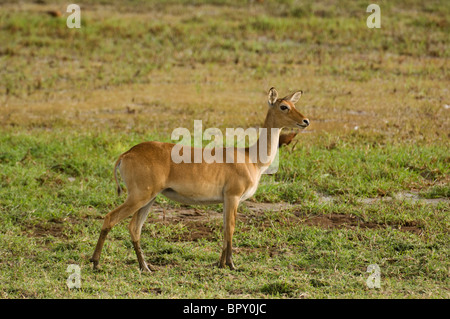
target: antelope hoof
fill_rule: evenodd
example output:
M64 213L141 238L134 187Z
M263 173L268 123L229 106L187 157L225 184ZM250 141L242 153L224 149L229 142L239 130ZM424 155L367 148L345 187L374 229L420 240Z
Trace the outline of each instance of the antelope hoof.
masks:
M157 270L156 269L156 268L150 264L151 265L145 264L140 266L140 270L143 272L149 273Z
M233 262L234 261L227 261L226 264L223 260L219 261L218 266L220 268L226 268L227 265L231 270L235 270L236 268Z
M93 270L98 270L99 268L98 266L99 262L98 260L94 260L91 258L90 260L93 264Z
M227 267L228 265L231 270L235 270L236 268L233 262L234 261L230 261L228 262L227 263Z

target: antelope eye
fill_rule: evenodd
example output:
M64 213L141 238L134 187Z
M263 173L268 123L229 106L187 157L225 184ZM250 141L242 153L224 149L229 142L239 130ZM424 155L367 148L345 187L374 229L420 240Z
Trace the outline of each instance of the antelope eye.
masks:
M280 109L284 111L284 110L288 110L289 109L286 105L282 105L281 104Z

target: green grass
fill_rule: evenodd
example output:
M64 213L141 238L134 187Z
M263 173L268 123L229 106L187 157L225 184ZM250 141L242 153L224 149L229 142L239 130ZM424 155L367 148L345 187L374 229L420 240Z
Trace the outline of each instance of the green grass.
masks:
M446 43L449 26L445 19L450 13L449 5L442 3L438 10L428 9L431 4L411 3L383 4L383 28L369 33L365 23L367 5L363 0L344 5L324 3L318 5L312 1L304 4L288 3L282 5L269 1L263 6L259 6L252 12L244 2L232 7L217 7L214 16L210 17L204 13L209 8L173 4L159 5L165 7L159 11L161 19L154 19L146 14L124 17L115 13L98 18L88 5L83 14L81 29L70 29L66 27L64 17L55 18L38 11L15 12L8 15L6 10L0 13L1 28L0 39L5 45L2 49L1 64L5 66L1 72L2 94L25 96L38 90L56 88L65 89L101 87L132 83L148 83L155 69L169 70L175 66L194 66L200 64L235 64L237 70L254 70L260 78L294 64L304 64L315 65L319 73L333 75L342 74L356 81L366 81L371 77L391 77L400 72L412 72L419 75L432 77L436 80L448 79L448 68L441 68L433 63L422 65L418 69L414 64L399 62L400 56L449 58L449 52ZM133 14L135 9L132 2L125 2L123 12ZM51 6L64 12L63 3ZM392 69L380 61L392 61ZM175 14L180 18L165 20Z
M221 237L221 219L205 223L212 231L212 235L195 242L179 240L193 230L182 223L166 223L150 222L144 227L142 245L150 262L161 269L147 276L139 273L126 224L122 223L111 232L104 250L100 272L93 272L88 261L100 229L102 216L123 200L115 196L112 178L112 166L115 156L124 145L137 143L141 136L122 137L116 133L83 133L64 137L58 132L33 131L25 133L6 132L2 135L0 189L2 237L3 288L2 297L14 298L55 296L62 297L184 297L224 298L229 297L282 297L295 298L305 295L312 298L333 297L446 297L448 282L448 202L432 207L422 203L410 204L400 201L380 203L375 206L344 200L358 196L369 196L383 184L387 191L403 189L410 183L427 183L419 172L407 168L413 164L420 167L432 153L435 159L433 168L443 168L439 154L430 149L416 149L400 145L388 147L393 165L381 166L389 175L401 174L402 178L391 179L382 174L374 174L369 185L361 187L360 182L335 175L327 179L321 176L339 161L343 173L360 155L343 147L335 158L326 147L311 150L310 156L300 156L305 150L299 147L289 155L299 162L283 161L278 174L266 178L255 196L260 201L288 201L301 204L298 208L285 212L270 211L256 217L243 208L239 209L245 218L238 222L235 238L235 261L239 268L236 272L218 269L213 265L218 259ZM326 216L331 214L356 215L364 222L375 222L380 228L328 229L304 225L301 221L304 216ZM385 149L376 147L362 164L370 166L354 170L356 178L366 178L362 172L376 171L381 162L385 165ZM382 270L382 290L370 290L365 285L365 267L376 262ZM69 291L65 285L67 266L73 263L82 266L82 289ZM328 194L342 195L336 203L321 204L319 193L328 188ZM401 226L413 224L422 230L420 234L401 231ZM412 151L419 153L416 158L401 156ZM294 179L292 166L298 168Z
M450 7L445 1L401 1L381 3L382 29L367 29L365 1L266 1L262 3L241 1L127 1L104 3L85 1L82 6L82 29L66 28L65 2L5 4L0 12L0 197L0 298L449 298L449 163L448 88L450 83L448 42ZM203 119L203 129L260 126L266 109L266 92L273 85L282 95L301 88L305 93L297 107L311 120L311 127L280 151L280 167L275 175L264 175L256 195L240 206L234 241L236 271L217 268L222 238L221 206L187 207L159 197L156 204L176 213L163 221L151 216L142 230L142 248L148 261L159 269L151 274L140 273L125 220L111 230L100 260L101 271L93 271L89 262L105 215L125 199L116 196L112 169L117 156L143 140L169 141L172 130L178 127L192 128L194 120ZM81 266L81 288L69 290L66 284L68 264ZM381 271L381 289L371 289L366 285L368 265L378 264ZM251 210L254 203L289 203L284 210ZM64 15L58 19L44 13L48 10L60 10ZM175 214L181 210L193 214L191 219Z

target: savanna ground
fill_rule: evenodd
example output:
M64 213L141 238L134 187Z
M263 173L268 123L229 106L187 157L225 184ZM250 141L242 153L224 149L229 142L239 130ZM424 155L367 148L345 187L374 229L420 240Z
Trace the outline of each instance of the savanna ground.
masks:
M368 1L162 1L80 1L82 28L69 30L66 25L66 1L1 2L0 18L0 298L450 298L449 287L449 111L450 65L449 61L450 5L448 1L377 1L381 8L381 29L369 29L366 25ZM280 169L275 175L264 175L257 193L240 206L234 241L235 271L217 268L222 236L221 206L181 206L160 197L143 229L142 246L148 261L159 269L151 274L140 273L125 221L111 230L100 261L101 271L92 271L90 260L105 214L125 200L116 196L112 168L117 156L142 140L170 141L171 131L179 126L192 129L194 119L203 120L203 128L249 127L261 125L267 108L267 90L273 85L283 95L299 88L305 92L297 107L310 118L311 126L280 151ZM81 288L69 290L66 284L68 264L81 266ZM366 285L368 265L377 263L381 272L381 288L370 288Z

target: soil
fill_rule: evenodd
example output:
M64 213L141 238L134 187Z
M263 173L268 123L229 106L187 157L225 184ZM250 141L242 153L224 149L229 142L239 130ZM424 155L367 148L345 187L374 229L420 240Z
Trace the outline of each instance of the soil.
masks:
M380 229L389 227L419 235L424 232L424 226L419 223L414 221L407 223L397 224L391 223L389 224L370 221L365 221L361 218L355 215L334 213L322 215L305 214L301 211L299 206L292 205L288 203L258 203L247 201L242 204L245 208L240 210L237 219L243 221L252 219L258 221L261 228L271 227L273 221L269 220L261 220L264 212L271 211L290 211L286 215L285 222L289 222L293 225L304 225L326 229L335 229L339 228L356 229ZM187 206L174 207L172 206L163 207L158 205L154 205L150 216L146 223L157 223L174 224L183 223L188 231L181 234L174 235L170 240L177 241L197 241L201 239L212 240L217 232L221 233L222 227L222 213L210 209L198 208ZM64 231L64 222L67 220L51 219L53 220L32 225L27 225L25 232L28 236L37 237L45 237L52 236L56 238L68 238ZM371 204L377 199L367 199L360 201L364 204ZM404 195L401 197L413 200L418 200L414 197ZM323 201L331 201L335 199L324 196ZM430 204L434 204L439 200L428 200ZM80 220L71 220L70 223L76 223ZM384 198L381 200L392 200Z
M286 215L285 221L293 225L304 225L329 229L345 228L350 229L380 229L390 227L403 231L410 232L419 235L424 231L424 227L417 222L412 222L400 224L389 223L390 224L365 221L361 218L354 215L333 213L325 215L307 215L296 209L296 206L286 203L260 203L246 202L244 204L249 211L242 213L238 213L237 219L243 221L257 218L267 211L281 211L288 210L291 212ZM187 207L171 208L163 208L155 205L151 217L148 222L156 222L170 224L183 223L189 231L170 239L174 241L197 241L201 239L211 240L217 231L221 232L223 214L212 210L202 210L195 208ZM261 220L260 227L264 228L271 227L272 220Z
M324 215L302 216L300 212L295 212L294 214L302 219L302 223L311 226L315 226L327 229L340 228L357 229L355 228L366 229L379 229L383 228L392 227L402 231L406 231L414 233L419 235L423 232L423 228L416 222L409 222L402 224L396 224L392 223L388 224L383 223L369 222L364 221L359 217L353 215L341 214L331 213L333 214Z
M53 219L48 222L31 225L28 225L25 227L27 231L27 235L31 237L45 237L52 236L56 238L63 238L67 239L67 236L63 233L64 227L63 221L54 219Z

